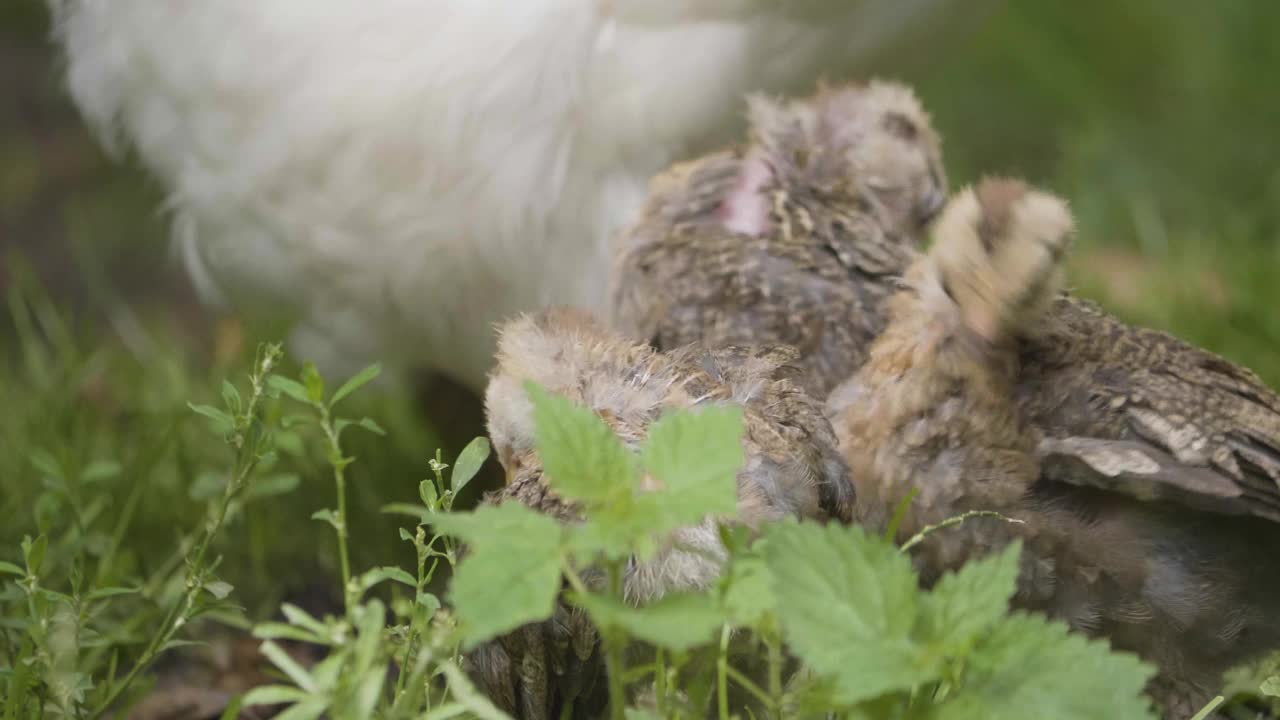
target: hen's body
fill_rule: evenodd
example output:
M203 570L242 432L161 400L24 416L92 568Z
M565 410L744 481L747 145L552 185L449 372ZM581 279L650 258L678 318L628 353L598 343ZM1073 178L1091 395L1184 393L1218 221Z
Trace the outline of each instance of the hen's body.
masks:
M905 289L889 303L890 322L860 373L833 395L831 409L858 488L859 516L876 525L912 489L918 490L900 530L904 536L967 510L996 510L1025 524L980 519L928 536L917 557L928 580L1017 537L1026 542L1017 603L1064 619L1078 630L1107 636L1117 648L1135 651L1158 665L1161 674L1152 691L1170 718L1189 718L1219 687L1223 670L1280 646L1280 545L1274 458L1280 402L1248 372L1161 333L1130 328L1066 296L1054 300L1054 282L1070 222L1064 206L1012 183L989 182L955 200L940 220L935 247L909 269Z
M274 312L298 320L302 354L356 367L370 356L426 365L480 390L493 356L491 324L514 313L562 303L603 310L608 238L639 207L648 178L667 163L722 142L737 124L746 90L779 91L874 62L889 47L928 42L925 36L974 15L971 3L925 0L892 3L693 0L599 1L307 0L49 0L68 62L68 85L83 114L111 145L132 147L169 194L179 248L196 283L209 297L229 300L251 314Z
M737 477L738 519L751 527L788 517L851 520L853 507L852 486L822 405L792 382L794 353L788 348L722 348L707 350L693 346L665 354L615 334L582 313L560 309L511 321L500 332L498 362L487 393L490 432L496 451L509 477L509 484L487 502L520 502L565 522L575 522L577 513L544 486L540 461L535 450L531 404L525 394L525 383L531 380L594 411L628 447L639 448L650 425L668 411L726 404L742 408L744 464ZM559 703L587 692L599 671L593 633L580 614L561 607L553 621L519 630L476 653L471 663L482 684L506 709L519 709L523 717L553 716ZM649 561L629 563L622 583L627 600L634 603L650 602L672 591L707 589L718 577L725 556L715 518L674 532L666 548Z

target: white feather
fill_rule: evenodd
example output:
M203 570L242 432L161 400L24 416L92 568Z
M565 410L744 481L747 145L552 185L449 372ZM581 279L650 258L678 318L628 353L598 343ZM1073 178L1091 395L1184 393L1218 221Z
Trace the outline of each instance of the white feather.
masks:
M299 322L301 350L340 372L374 356L437 368L479 389L493 357L492 322L557 302L598 310L604 305L607 238L638 209L648 177L671 162L732 138L747 90L801 90L822 74L837 78L942 8L965 4L950 0L847 1L803 0L50 0L65 51L69 89L86 118L113 147L131 147L168 190L181 255L202 293L251 313L280 313Z

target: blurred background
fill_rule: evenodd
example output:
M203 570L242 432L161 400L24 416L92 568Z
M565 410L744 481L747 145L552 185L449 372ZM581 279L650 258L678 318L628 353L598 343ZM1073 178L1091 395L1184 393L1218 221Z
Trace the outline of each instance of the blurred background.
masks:
M1126 320L1165 329L1255 369L1274 387L1280 383L1280 131L1276 77L1280 72L1280 4L1271 0L1098 0L1060 3L1013 1L969 34L939 47L909 47L880 72L914 83L941 133L953 188L986 173L1019 174L1070 199L1081 228L1070 277L1078 293L1097 299ZM0 286L6 310L0 318L0 558L8 558L22 534L63 527L65 514L109 518L78 538L97 553L113 552L121 575L150 572L172 557L172 541L204 513L202 478L226 468L227 451L187 409L187 402L215 402L222 377L240 379L255 346L271 329L247 329L200 308L168 245L161 190L134 166L109 159L89 134L64 93L42 1L8 0L0 4ZM224 549L226 573L258 608L273 607L287 587L304 585L332 554L308 516L332 495L327 474L305 452L285 453L276 491L312 488L324 499L248 506ZM388 427L387 437L353 437L352 511L358 566L410 557L379 505L413 497L439 439L413 397L393 389L356 406Z

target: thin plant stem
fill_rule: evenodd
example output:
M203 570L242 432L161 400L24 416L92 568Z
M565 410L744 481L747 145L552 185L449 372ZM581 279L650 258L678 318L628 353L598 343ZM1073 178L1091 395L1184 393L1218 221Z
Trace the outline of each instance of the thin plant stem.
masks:
M338 437L333 426L328 408L322 402L316 402L315 406L320 416L320 424L329 446L330 461L336 486L337 502L337 519L335 526L338 542L339 559L345 611L349 618L353 604L348 543L345 486L345 466Z
M783 660L780 639L771 631L766 634L767 654L768 652L769 692L771 713L774 720L782 720L783 698L782 668Z
M114 704L141 672L150 667L167 645L192 616L199 594L204 588L205 559L213 538L220 532L231 503L247 483L262 457L259 451L265 430L261 427L261 402L264 396L266 379L274 363L280 356L279 346L269 346L261 352L251 375L251 395L244 414L245 423L238 428L232 444L237 450L232 476L188 566L184 593L180 599L169 609L157 632L121 682L114 685L110 692L88 716L90 720L98 718Z
M729 720L727 690L728 662L727 653L730 637L730 627L727 623L722 626L722 629L717 658L717 679L718 711L720 720Z
M1214 698L1192 717L1191 720L1204 720L1209 717L1210 714L1225 701L1225 696L1219 695Z
M973 510L946 519L936 524L927 526L923 528L904 543L898 550L904 553L922 542L930 534L936 531L961 524L970 519L982 517L989 517L1016 524L1024 524L1024 521L1006 516L995 511L979 510Z
M625 709L626 703L624 682L625 664L623 641L616 629L603 623L600 629L606 652L606 667L610 700L610 715L613 720L625 720ZM610 561L607 565L607 587L610 596L619 600L623 600L623 588L621 567L619 561Z
M751 680L743 673L730 665L726 665L727 676L741 687L746 690L767 707L772 709L772 699L768 693Z

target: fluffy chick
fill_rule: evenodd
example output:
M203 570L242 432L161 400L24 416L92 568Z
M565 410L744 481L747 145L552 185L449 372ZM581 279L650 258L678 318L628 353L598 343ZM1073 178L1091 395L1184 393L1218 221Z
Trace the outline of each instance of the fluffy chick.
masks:
M485 396L493 445L511 484L489 502L518 501L571 523L576 517L572 507L561 502L542 484L541 465L534 447L532 407L523 386L529 379L596 412L628 447L642 443L651 424L667 411L717 404L741 406L744 419L744 466L738 475L739 518L750 526L787 517L851 520L853 507L852 486L821 403L792 383L794 351L783 347L701 349L693 345L667 354L612 333L582 311L557 309L513 320L500 330L498 361ZM540 626L522 629L473 656L474 673L500 704L534 718L557 712L563 700L580 696L601 669L583 670L583 665L599 664L591 643L582 640L583 619L562 608L557 618ZM718 577L724 554L714 519L675 532L667 547L650 561L630 563L623 580L628 601L643 604L671 591L705 589Z
M869 340L884 327L878 307L892 290L884 278L899 274L910 261L924 224L941 208L946 187L938 137L913 91L896 83L874 82L822 89L810 98L783 103L759 95L750 101L751 144L744 150L726 151L676 166L654 179L642 219L619 238L610 290L614 326L663 350L695 342L710 346L786 343L799 349L804 387L824 397L834 384L848 378L864 359Z
M1062 259L1073 224L1064 202L1017 182L993 180L958 195L939 218L934 248L910 267L902 289L888 303L889 323L860 372L830 398L837 431L854 475L860 517L882 526L886 509L918 490L899 532L905 537L928 525L971 509L996 510L1024 524L979 518L927 538L916 557L926 582L1020 536L1026 542L1016 604L1061 618L1078 630L1108 637L1116 648L1134 651L1158 665L1161 674L1150 690L1169 718L1188 718L1218 689L1223 671L1280 645L1280 560L1261 548L1280 546L1275 467L1280 402L1248 372L1160 333L1129 328L1073 300L1058 297Z

